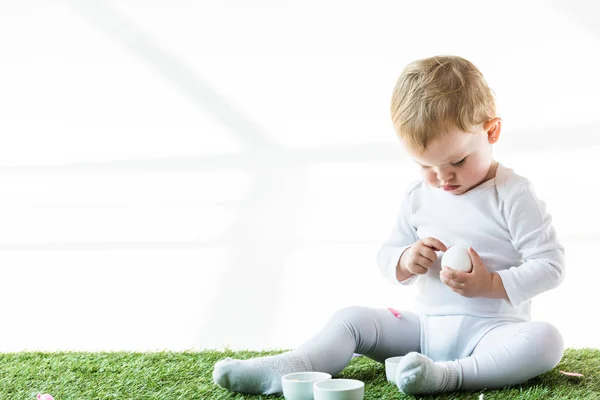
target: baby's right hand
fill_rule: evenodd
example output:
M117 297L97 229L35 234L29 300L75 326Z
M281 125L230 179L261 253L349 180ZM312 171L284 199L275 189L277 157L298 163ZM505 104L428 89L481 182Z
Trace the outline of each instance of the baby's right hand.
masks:
M447 251L446 246L439 240L432 237L421 239L416 242L402 254L400 261L400 266L404 269L412 274L421 275L426 274L428 270L433 264L437 257L436 251Z

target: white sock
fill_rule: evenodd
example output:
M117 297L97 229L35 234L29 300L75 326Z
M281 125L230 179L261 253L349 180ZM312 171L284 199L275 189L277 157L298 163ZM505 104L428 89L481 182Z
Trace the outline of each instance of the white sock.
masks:
M303 354L297 351L291 351L282 354L245 360L239 360L228 358L216 363L213 372L213 378L216 383L222 387L234 392L253 394L275 394L282 393L281 378L284 375L289 373L311 371L313 370L310 360Z
M460 376L457 363L453 361L441 362L435 362L420 353L412 352L403 357L397 368L396 377L396 384L402 393L411 394L416 394L435 393L453 391L457 390L460 385Z

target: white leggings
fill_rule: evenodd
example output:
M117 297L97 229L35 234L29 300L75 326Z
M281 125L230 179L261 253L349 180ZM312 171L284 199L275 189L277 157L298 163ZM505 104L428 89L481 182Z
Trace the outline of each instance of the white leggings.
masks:
M382 363L388 357L405 355L410 352L420 352L420 339L421 331L419 315L405 311L400 311L402 317L398 318L386 309L381 309L353 306L337 311L322 330L297 349L310 359L315 370L336 375L349 363L355 352ZM470 356L457 360L462 376L460 390L478 390L486 388L499 388L524 382L555 367L562 358L564 348L562 336L553 325L543 322L512 322L497 327L488 332L479 342Z

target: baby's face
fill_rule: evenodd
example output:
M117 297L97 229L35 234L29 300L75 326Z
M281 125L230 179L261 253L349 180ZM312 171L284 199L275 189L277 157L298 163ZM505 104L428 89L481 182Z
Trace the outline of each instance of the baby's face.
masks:
M447 191L456 195L463 194L494 176L495 172L495 165L493 161L491 145L486 131L480 126L474 133L466 132L456 129L429 143L424 151L420 152L407 148L408 152L419 166L426 182L432 187Z

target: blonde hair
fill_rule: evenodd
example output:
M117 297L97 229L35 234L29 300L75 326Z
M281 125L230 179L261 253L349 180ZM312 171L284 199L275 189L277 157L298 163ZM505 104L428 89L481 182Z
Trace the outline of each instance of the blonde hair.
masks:
M469 133L472 128L495 117L496 112L493 94L480 71L469 60L456 56L436 56L415 61L406 66L399 77L393 92L391 103L391 116L394 127L401 139L405 140L411 148L423 151L429 142L448 132L449 129L458 128Z

